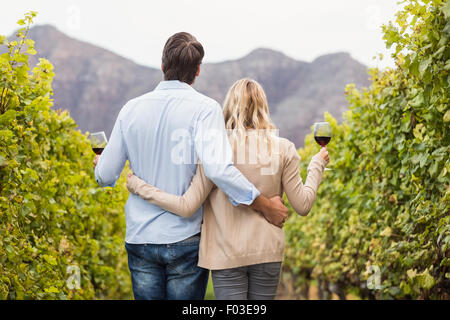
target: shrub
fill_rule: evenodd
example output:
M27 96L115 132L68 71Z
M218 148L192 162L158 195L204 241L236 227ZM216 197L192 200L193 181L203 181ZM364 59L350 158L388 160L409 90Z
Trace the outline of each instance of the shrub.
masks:
M309 218L294 217L286 226L287 246L286 269L296 277L298 285L305 285L315 278L327 291L331 287L337 292L355 291L364 298L422 298L449 299L450 255L449 249L450 241L450 160L449 107L450 77L450 1L444 2L439 0L423 1L410 0L405 2L404 7L397 15L396 24L391 23L383 27L386 45L393 48L397 68L380 71L371 69L372 86L359 92L351 84L346 90L350 106L345 122L339 126L329 114L324 117L333 124L334 136L329 146L332 171L325 172L316 203ZM298 152L307 161L318 149L311 135L306 138L305 147ZM370 281L379 278L380 284Z
M76 129L76 125L67 112L52 109L52 92L51 83L54 75L52 65L42 58L31 73L27 57L36 53L33 40L27 38L29 27L36 12L31 12L18 22L21 28L17 33L17 40L9 41L4 36L0 36L0 44L8 49L0 58L0 262L0 299L63 299L130 298L130 281L123 242L125 228L123 210L127 195L126 188L100 189L94 179L92 164L94 155L87 140L87 136ZM70 289L71 279L77 276L78 269L81 281L79 289ZM125 182L123 177L119 183Z

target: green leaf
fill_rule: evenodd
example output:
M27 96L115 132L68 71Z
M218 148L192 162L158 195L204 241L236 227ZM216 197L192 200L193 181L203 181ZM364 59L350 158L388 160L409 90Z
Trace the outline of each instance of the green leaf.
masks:
M56 287L52 286L48 288L45 288L44 290L45 292L50 293L59 293L59 291Z
M450 120L450 110L446 110L448 111L444 114L443 118L444 122L449 122Z
M450 18L450 0L447 0L445 4L442 7L442 11L447 19Z
M407 274L408 278L413 279L415 276L416 278L417 273L416 270L410 269L408 271L407 269Z
M435 280L429 273L428 268L427 270L417 275L418 282L421 287L427 290L431 289L435 284Z
M27 53L31 55L34 55L38 52L33 48L29 48L26 50L26 54Z
M31 39L27 39L26 42L27 46L32 47L34 47L35 43L35 41Z
M419 72L421 76L423 76L425 72L428 68L432 61L432 57L429 57L429 58L420 62L419 67Z
M0 168L8 165L8 163L5 158L4 156L0 155Z
M57 265L57 261L55 257L47 255L43 255L44 260L51 265Z
M449 36L450 36L450 21L448 22L447 23L443 30L446 35ZM445 48L444 46L441 48Z
M392 233L392 229L390 227L386 227L380 234L381 236L390 237Z
M426 163L428 159L428 154L422 154L420 157L419 164L420 168L424 167L424 166Z
M410 285L404 282L402 282L400 286L400 287L404 293L408 295L409 294L411 293L411 289Z
M399 294L401 290L399 287L393 287L389 288L389 293L393 296L395 296Z
M431 166L430 165L429 172L431 177L433 177L437 174L438 166L438 162L436 161L435 160Z

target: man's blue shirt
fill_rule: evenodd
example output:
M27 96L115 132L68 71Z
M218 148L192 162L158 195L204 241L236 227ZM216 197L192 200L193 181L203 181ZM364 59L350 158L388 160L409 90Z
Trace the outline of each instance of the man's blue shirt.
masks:
M108 143L100 158L95 171L97 182L102 186L111 186L116 183L128 159L133 172L140 178L166 192L181 195L187 190L196 171L198 161L202 163L207 177L228 195L233 204L251 204L260 193L233 165L233 153L227 137L222 110L217 102L199 93L187 84L179 81L162 81L155 90L128 102L119 113ZM134 194L130 194L125 208L126 220L126 242L134 244L152 243L157 244L166 244L180 241L200 232L203 212L202 207L190 218L183 218L149 203Z

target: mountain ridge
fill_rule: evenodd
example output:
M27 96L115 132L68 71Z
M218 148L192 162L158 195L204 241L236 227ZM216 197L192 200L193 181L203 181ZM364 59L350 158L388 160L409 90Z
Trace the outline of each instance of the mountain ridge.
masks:
M358 88L369 85L368 76L365 66L354 59L346 52L340 52L323 55L309 62L294 59L281 52L268 48L256 48L241 58L226 61L202 64L200 75L194 84L196 90L222 103L229 88L238 79L248 77L257 80L265 89L273 121L280 130L280 135L289 139L299 147L303 145L304 138L314 121L322 120L324 111L330 112L334 117L341 119L342 114L347 108L344 92L346 83L354 83ZM118 113L123 105L131 99L153 90L163 77L161 70L140 64L94 44L70 37L51 25L37 25L30 29L29 37L35 41L38 55L31 58L34 65L41 56L47 58L55 67L55 76L53 85L55 106L69 111L81 130L93 131L106 131L109 136Z

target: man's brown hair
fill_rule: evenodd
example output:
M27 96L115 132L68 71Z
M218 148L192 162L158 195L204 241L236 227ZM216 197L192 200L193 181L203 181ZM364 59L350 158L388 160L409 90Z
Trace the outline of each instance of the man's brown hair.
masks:
M184 32L179 32L170 37L167 41L164 47L162 59L162 66L165 80L178 80L190 84L194 82L198 67L202 62L204 55L204 50L202 45L197 41L195 37L188 33Z

